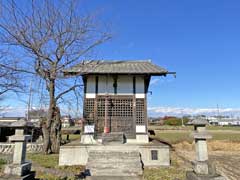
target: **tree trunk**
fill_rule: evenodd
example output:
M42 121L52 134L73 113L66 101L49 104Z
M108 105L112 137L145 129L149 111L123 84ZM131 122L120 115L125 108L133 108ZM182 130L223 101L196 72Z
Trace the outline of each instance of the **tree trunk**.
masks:
M48 130L46 126L46 121L45 124L42 125L43 141L44 139L43 146L43 152L46 154L48 154L50 147L50 135Z
M58 107L56 107L55 112L54 122L53 123L51 129L51 136L50 134L51 142L52 142L51 145L51 149L53 153L59 153L60 146L61 142L61 126L60 111Z
M48 85L49 96L50 100L48 112L48 116L46 124L46 126L43 126L44 144L44 149L43 149L45 154L54 153L58 153L59 151L61 140L61 128L60 111L58 107L56 106L55 93L55 80L50 80L49 84Z

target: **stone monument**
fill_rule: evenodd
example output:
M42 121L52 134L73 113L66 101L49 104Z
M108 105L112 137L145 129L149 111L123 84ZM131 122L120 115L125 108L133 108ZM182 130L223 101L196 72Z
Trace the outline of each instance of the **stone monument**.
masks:
M193 125L194 127L193 138L194 136L195 142L196 156L196 160L192 162L193 166L193 171L188 171L186 174L186 179L189 180L225 180L225 178L221 176L216 173L216 169L214 165L208 161L208 160L207 139L211 139L212 137L206 130L206 125L209 123L205 120L201 119L196 119L187 124L189 125Z
M6 176L1 179L6 179L25 180L30 180L34 179L35 173L33 172L31 172L31 162L28 162L25 160L26 156L26 149L27 141L32 137L29 135L24 135L24 129L16 129L15 131L15 135L11 136L10 136L9 140L12 142L14 142L14 149L13 160L12 164L7 165L6 164L4 172Z

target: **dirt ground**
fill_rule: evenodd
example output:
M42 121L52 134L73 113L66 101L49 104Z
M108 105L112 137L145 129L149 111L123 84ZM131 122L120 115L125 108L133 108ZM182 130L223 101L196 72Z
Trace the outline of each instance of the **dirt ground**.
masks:
M240 145L239 143L234 144L230 144L222 142L210 142L209 145L209 157L210 161L214 163L216 166L217 172L229 180L240 180L240 153L239 149ZM194 146L193 144L188 144L187 142L183 142L176 145L174 146L176 154L186 162L185 164L185 168L187 169L191 168L191 161L195 159L195 155Z

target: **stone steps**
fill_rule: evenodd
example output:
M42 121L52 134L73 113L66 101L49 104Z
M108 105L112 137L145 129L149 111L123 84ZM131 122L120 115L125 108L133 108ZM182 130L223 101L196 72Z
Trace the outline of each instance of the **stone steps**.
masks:
M110 133L103 133L102 136L102 144L112 144L114 143L119 144L123 144L124 142L124 133L120 132L112 132Z
M142 164L140 159L140 155L138 151L129 151L103 150L94 150L90 151L86 169L89 169L90 171L91 176L120 176L118 177L125 176L141 176L143 172L142 168Z

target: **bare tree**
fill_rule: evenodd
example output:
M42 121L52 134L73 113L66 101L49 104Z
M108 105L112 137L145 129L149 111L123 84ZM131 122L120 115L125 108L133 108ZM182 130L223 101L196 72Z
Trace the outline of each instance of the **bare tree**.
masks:
M17 65L13 63L10 65L9 63L11 62L7 61L7 57L6 52L0 51L0 99L2 99L4 95L10 92L17 92L15 93L22 91L23 86L20 81L19 72L13 70L6 67L10 66L15 68L16 66Z
M3 5L3 10L2 15L0 18L0 41L2 44L2 48L8 48L15 51L24 58L20 60L22 64L18 71L33 73L35 73L43 79L45 83L49 98L49 102L48 117L43 129L44 137L44 152L47 153L53 152L55 153L59 151L61 137L60 132L61 128L60 115L60 111L57 105L58 101L67 93L81 86L78 82L74 80L68 81L68 85L71 81L72 85L70 85L65 89L58 90L57 87L62 86L57 84L65 81L61 73L64 68L69 68L78 64L83 65L86 63L80 60L87 57L91 53L94 48L108 40L111 37L107 29L102 26L97 20L96 15L92 14L85 15L81 10L75 1L60 1L54 2L46 0L44 1L36 0L27 5L30 6L25 9L21 8L15 1L7 2Z

